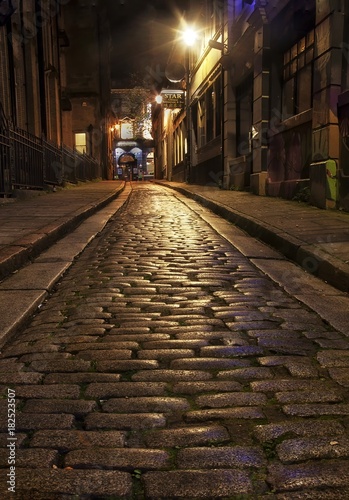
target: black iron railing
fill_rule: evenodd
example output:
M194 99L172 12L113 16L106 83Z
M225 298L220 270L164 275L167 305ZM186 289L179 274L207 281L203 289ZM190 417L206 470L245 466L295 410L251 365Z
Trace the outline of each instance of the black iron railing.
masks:
M8 124L2 108L1 103L0 104L0 196L6 195L10 193L11 188L10 169L10 142Z
M42 140L43 152L44 178L44 183L46 184L61 185L64 181L64 174L62 166L62 159L63 155L62 148L59 148L54 144L44 139Z
M85 154L79 156L76 169L76 176L78 181L85 180L91 180L96 177L96 167L94 159L87 155ZM101 165L97 165L97 177L102 177Z
M76 183L77 181L76 172L78 164L78 160L77 153L73 150L67 147L68 146L63 146L62 149L62 166L61 164L63 179L72 183Z
M8 195L11 191L10 160L10 141L9 134L8 130L0 130L0 196Z
M75 183L102 177L101 165L94 158L71 149L64 145L60 147L42 138L37 137L16 127L5 119L0 105L0 196L11 195L14 189L22 188L35 189L43 189L48 185L61 185L66 182Z
M9 130L10 134L11 165L10 167L12 184L14 188L24 188L40 189L44 187L44 172L43 153L42 140L25 131L12 126Z

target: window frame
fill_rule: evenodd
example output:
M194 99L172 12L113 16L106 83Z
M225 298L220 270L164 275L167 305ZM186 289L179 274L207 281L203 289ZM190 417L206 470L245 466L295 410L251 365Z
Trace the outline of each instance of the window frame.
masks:
M282 114L283 120L295 115L299 114L312 108L313 91L314 59L314 48L315 30L313 29L295 43L287 50L283 53L282 78ZM304 90L304 85L300 86L300 79L306 77L307 72L309 73L308 78L310 83ZM304 104L307 99L308 103Z
M74 146L75 150L82 154L87 154L87 133L85 132L75 132L74 135ZM85 138L85 142L78 143L77 140L77 136L84 136Z

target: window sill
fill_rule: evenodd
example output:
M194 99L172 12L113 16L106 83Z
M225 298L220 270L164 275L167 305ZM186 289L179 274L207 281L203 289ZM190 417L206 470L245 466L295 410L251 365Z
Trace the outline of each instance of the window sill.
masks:
M280 126L284 129L291 129L308 122L312 120L312 108L310 108L310 109L286 119L280 123Z

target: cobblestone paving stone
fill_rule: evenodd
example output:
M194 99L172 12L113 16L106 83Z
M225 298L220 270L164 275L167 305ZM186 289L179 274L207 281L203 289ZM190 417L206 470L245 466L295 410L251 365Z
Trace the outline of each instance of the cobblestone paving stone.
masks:
M145 183L134 185L129 201L72 266L26 329L4 347L0 357L1 418L0 433L1 498L33 500L68 499L209 499L349 499L349 405L348 401L349 367L348 340L262 274L242 255L175 195L160 186ZM16 390L16 494L8 492L7 390Z

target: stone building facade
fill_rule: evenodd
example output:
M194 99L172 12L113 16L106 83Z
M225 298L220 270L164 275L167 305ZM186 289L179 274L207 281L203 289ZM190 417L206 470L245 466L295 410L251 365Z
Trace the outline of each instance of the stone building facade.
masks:
M40 137L42 133L49 139L59 144L62 139L62 132L59 96L60 82L59 59L59 25L60 9L58 4L53 7L49 1L39 3L34 0L30 0L20 5L1 23L0 32L0 100L4 114L18 127Z
M218 185L226 189L247 189L256 194L306 200L319 207L349 210L349 28L349 4L339 0L308 0L304 1L278 0L207 0L199 3L192 1L185 20L197 30L197 40L189 50L188 79L188 102L165 127L167 110L157 110L154 130L160 131L157 148L161 154L156 159L156 173L178 181L188 180L188 171L174 154L183 135L187 138L183 147L189 146L190 182ZM186 128L182 134L175 131L184 124ZM166 149L171 151L166 157L166 169L163 168Z
M110 109L110 68L109 59L110 49L109 24L103 1L95 0L27 0L23 2L13 2L15 8L8 11L8 16L0 18L0 104L2 120L12 124L25 134L44 139L59 147L63 145L95 158L103 167L103 177L111 179L112 169L108 148ZM12 5L10 0L5 4Z

